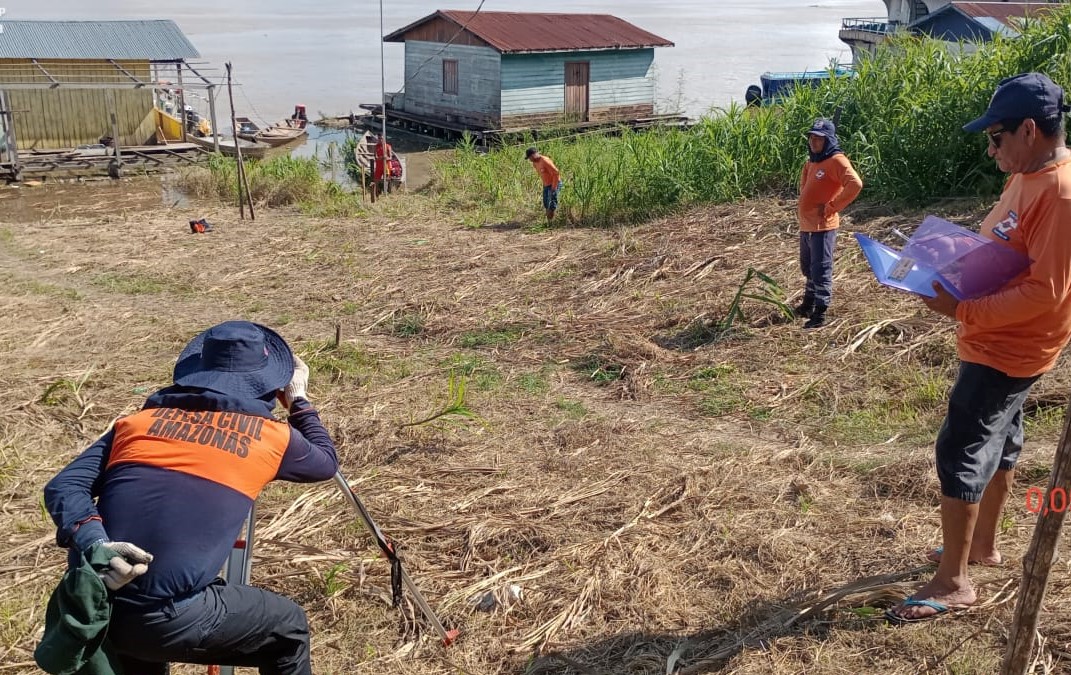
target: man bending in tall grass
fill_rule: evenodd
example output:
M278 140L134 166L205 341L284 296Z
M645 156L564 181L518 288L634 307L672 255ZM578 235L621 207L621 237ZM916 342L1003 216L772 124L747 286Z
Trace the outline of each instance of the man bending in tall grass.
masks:
M532 163L535 169L540 175L543 186L542 198L548 224L553 221L558 205L558 195L562 185L561 176L559 170L551 159L543 155L534 147L529 147L526 152L526 159Z
M1022 405L1035 381L1052 367L1071 336L1071 237L1066 229L1071 221L1071 151L1066 146L1064 91L1043 74L1026 73L1001 81L984 115L963 127L970 132L984 131L988 138L988 154L1009 177L999 201L984 220L979 231L998 244L1012 248L1033 260L1030 269L990 296L959 302L935 281L936 297L923 299L929 309L958 320L957 343L961 367L949 398L948 412L936 441L936 466L941 488L942 547L929 554L939 566L933 578L885 616L896 623L921 621L975 604L977 597L968 575L968 564L1001 565L1004 559L995 544L1001 514L1013 482L1014 470L1023 442Z

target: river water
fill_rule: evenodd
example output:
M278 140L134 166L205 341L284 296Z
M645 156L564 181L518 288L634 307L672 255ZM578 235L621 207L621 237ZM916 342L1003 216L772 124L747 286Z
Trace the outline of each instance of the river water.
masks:
M204 73L214 81L224 82L224 62L233 63L235 112L267 125L291 114L295 103L305 103L310 119L363 112L358 104L379 102L383 78L388 92L400 89L404 79L402 44L381 44L380 37L439 9L476 9L480 0L440 4L426 0L389 0L383 3L383 32L380 28L380 4L371 0L320 0L314 3L289 0L187 0L166 4L145 0L40 0L32 6L24 0L8 2L3 19L102 20L172 18L200 52ZM832 60L849 63L851 50L837 38L842 18L885 16L883 0L594 0L581 4L564 0L542 0L538 11L606 13L615 15L675 43L675 47L655 49L656 103L660 112L680 111L693 117L742 99L748 85L757 83L762 72L822 69ZM406 156L411 189L430 178L429 146L417 137L397 137L393 145ZM346 132L309 127L310 140L292 154L325 157L330 143L342 144ZM484 0L482 11L527 11L533 6L523 0ZM228 108L224 94L217 109L221 120L227 119ZM194 99L194 106L207 115L207 103Z
M0 2L7 10L3 19L174 19L219 77L227 60L233 63L235 81L242 83L235 93L237 113L272 122L290 114L295 103L306 104L310 118L359 111L358 104L380 101L380 4L371 0L320 0L311 3L288 0L186 0L170 3L145 0L47 0ZM656 97L661 110L698 116L710 108L743 100L744 91L766 70L789 71L824 68L831 59L850 62L850 50L837 39L841 18L885 16L882 0L594 0L580 4L566 0L542 0L538 11L611 13L675 43L674 47L656 49ZM475 9L480 0L441 4L427 0L390 0L383 3L383 27L387 34L439 9ZM395 92L403 82L403 45L387 43L384 47L386 90ZM534 7L523 0L484 0L483 11L527 11Z

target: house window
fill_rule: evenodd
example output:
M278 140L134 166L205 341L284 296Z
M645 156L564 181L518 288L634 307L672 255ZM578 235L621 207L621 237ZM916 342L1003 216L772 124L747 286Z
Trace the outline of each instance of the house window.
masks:
M453 59L443 59L443 94L458 94L458 61Z

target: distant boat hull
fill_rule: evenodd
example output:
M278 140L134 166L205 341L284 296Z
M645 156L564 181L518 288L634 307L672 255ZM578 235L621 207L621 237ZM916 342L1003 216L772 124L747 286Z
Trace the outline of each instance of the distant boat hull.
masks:
M241 139L238 141L243 159L263 159L273 146ZM237 157L238 149L233 138L229 137L220 137L219 142L219 152L226 156ZM211 151L215 151L215 144L212 137L200 137L189 135L187 141Z
M760 85L753 85L749 86L745 95L745 102L749 105L767 105L775 103L777 99L790 95L791 91L798 86L806 86L817 87L820 83L833 77L851 76L854 74L852 70L839 66L832 70L807 71L799 72L767 72L762 74L760 78Z
M303 141L309 136L305 129L279 125L275 125L259 131L253 135L251 140L269 145L275 147Z

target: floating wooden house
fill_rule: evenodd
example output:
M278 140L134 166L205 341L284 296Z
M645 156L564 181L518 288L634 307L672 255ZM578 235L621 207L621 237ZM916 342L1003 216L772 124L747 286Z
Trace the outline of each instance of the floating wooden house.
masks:
M388 115L474 130L534 127L552 123L589 123L635 120L655 115L654 47L672 47L673 43L614 16L602 14L487 12L439 10L384 37L385 42L405 43L405 77L403 90L388 97Z
M4 19L0 36L0 172L19 174L19 154L25 159L59 149L79 150L79 146L145 146L156 141L160 121L154 109L156 87L165 86L177 90L186 101L196 90L205 91L214 110L214 83L195 70L189 60L200 55L172 20L108 21L49 21Z

